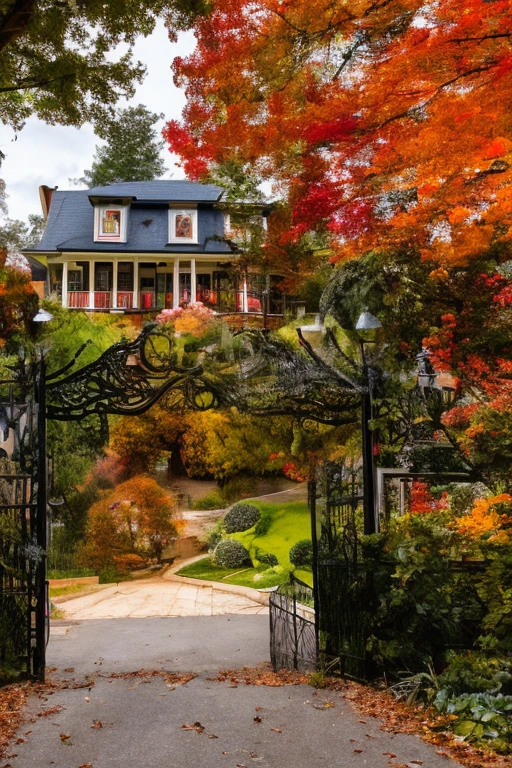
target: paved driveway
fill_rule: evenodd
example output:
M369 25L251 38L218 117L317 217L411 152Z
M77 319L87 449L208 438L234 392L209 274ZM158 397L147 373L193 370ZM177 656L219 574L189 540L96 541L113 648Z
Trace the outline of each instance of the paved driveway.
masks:
M188 768L406 768L454 768L457 764L437 754L434 748L414 736L382 732L378 719L361 716L341 692L317 691L307 685L272 687L217 681L217 670L268 661L268 616L209 616L211 617L123 619L59 623L56 628L62 631L51 639L48 651L48 665L55 668L51 675L61 686L31 699L28 710L5 761L0 761L0 768ZM163 669L170 673L192 671L199 674L184 686L151 672ZM129 674L143 668L150 674Z
M133 582L124 582L75 598L58 599L53 600L64 613L66 619L80 620L93 619L163 617L174 616L210 616L228 614L256 614L268 612L255 590L245 590L241 588L229 591L229 584L221 590L210 583L188 580L184 582L177 577L170 575L165 578L146 579Z

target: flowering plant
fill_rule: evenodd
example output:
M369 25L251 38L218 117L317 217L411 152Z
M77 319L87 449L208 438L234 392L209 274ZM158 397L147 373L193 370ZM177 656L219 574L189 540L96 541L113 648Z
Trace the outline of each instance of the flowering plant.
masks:
M195 336L201 336L215 319L217 313L204 305L199 301L185 308L179 307L175 309L164 309L156 318L156 322L163 325L173 325L177 334L189 334Z

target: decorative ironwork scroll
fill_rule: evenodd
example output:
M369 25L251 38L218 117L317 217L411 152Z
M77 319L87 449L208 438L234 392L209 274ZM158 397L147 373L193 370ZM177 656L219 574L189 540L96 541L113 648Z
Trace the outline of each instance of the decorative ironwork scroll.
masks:
M106 428L106 415L141 415L154 405L162 396L171 390L178 395L174 403L175 408L190 407L200 411L216 407L227 400L213 376L206 374L201 363L188 367L178 364L172 336L152 324L145 327L137 339L131 342L122 341L113 345L95 361L60 379L69 365L47 377L46 393L47 401L46 412L47 418L60 421L77 421L92 415L97 415Z

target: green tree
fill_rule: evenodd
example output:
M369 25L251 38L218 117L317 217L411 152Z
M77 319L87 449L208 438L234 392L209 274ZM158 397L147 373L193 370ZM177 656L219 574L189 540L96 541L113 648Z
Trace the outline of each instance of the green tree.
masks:
M187 27L196 16L207 9L208 0L108 0L84 0L80 2L60 2L56 0L1 0L0 5L0 120L19 131L29 116L34 114L47 123L80 126L86 121L100 123L107 117L120 97L132 97L135 85L144 75L144 66L133 59L131 47L138 35L148 36L153 30L157 19L164 18L172 40L176 31ZM115 59L109 54L121 43L128 44L128 51Z
M5 218L3 222L0 226L0 248L10 251L19 251L26 248L32 248L38 243L42 236L44 225L44 218L36 214L32 214L28 216L28 225L21 220Z
M97 135L107 143L103 146L97 146L91 169L84 170L84 176L74 181L85 184L90 188L125 181L150 181L162 176L165 170L165 164L161 154L164 142L158 138L159 134L155 128L155 123L163 116L152 112L142 105L117 110L113 117L97 128Z

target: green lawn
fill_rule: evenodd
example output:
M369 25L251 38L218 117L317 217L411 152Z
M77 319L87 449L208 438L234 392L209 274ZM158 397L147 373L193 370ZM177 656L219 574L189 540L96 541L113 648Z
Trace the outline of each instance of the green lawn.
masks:
M253 562L257 559L257 551L276 555L280 565L274 568L263 565L246 569L226 569L213 565L209 556L179 570L178 575L251 587L261 589L268 588L288 581L289 573L294 569L289 560L289 550L298 540L310 538L311 532L309 511L306 502L294 502L279 504L264 502L250 501L262 512L259 524L245 532L233 534L229 537L239 540L249 551ZM295 572L298 578L308 583L312 583L312 572L299 568ZM255 533L262 525L267 528L265 533Z
M230 584L261 589L273 587L288 581L289 571L282 568L275 570L266 566L259 566L255 568L236 569L220 568L212 563L211 558L208 556L183 568L176 575Z
M249 550L252 560L256 559L256 549L276 555L280 565L291 569L289 558L290 548L299 540L311 538L311 527L309 510L306 502L292 502L280 504L251 501L260 511L262 516L260 521L270 518L270 524L267 532L259 536L255 531L258 525L242 533L232 534L231 538L237 539Z

